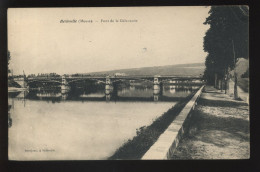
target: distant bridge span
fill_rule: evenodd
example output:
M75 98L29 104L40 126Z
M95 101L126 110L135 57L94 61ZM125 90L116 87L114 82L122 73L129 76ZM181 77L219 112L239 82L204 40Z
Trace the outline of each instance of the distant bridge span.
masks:
M140 81L153 82L154 84L158 84L169 81L187 81L198 80L202 80L202 76L193 76L163 75L137 75L117 76L85 76L87 75L78 76L64 75L59 77L53 76L36 77L20 78L16 78L15 81L19 82L22 87L29 85L29 84L34 82L53 83L58 83L62 85L68 85L71 83L79 81L88 80L96 81L100 83L109 84L110 84L127 81L132 81L130 80L136 81Z
M167 75L161 75L163 76L157 75L135 75L129 76L131 75L125 76L83 76L76 76L64 75L60 77L29 77L27 78L28 82L33 81L41 81L39 80L46 81L51 80L55 81L59 81L61 82L62 77L65 77L68 81L71 80L89 79L90 80L98 80L103 81L107 79L108 78L110 78L110 80L120 80L118 79L125 80L154 80L154 78L158 78L160 80L189 80L202 79L202 77L200 76L185 76Z

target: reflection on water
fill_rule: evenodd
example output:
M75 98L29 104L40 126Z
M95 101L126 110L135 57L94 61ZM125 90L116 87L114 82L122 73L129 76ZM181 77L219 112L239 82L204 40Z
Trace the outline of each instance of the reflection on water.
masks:
M119 84L111 86L109 89L105 89L105 85L100 85L97 87L89 87L73 88L65 93L61 93L60 89L35 89L24 92L19 92L9 93L8 101L9 105L8 126L9 124L9 156L11 159L36 160L61 160L65 159L72 160L105 159L113 154L122 144L136 135L136 129L141 127L150 125L153 121L177 103L177 101L188 96L191 92L196 91L199 87L175 86L168 85L156 87L152 85L129 85ZM35 150L36 152L29 152Z

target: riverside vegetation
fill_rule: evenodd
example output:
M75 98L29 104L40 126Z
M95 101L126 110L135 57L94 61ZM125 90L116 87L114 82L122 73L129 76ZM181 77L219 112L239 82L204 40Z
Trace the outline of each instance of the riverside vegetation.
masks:
M120 159L141 159L142 157L157 140L161 134L165 131L170 124L177 116L181 111L190 99L194 96L195 92L193 92L188 96L184 99L181 100L177 103L170 109L161 116L154 121L150 126L143 126L136 130L136 136L131 139L130 139L119 148L116 151L112 156L108 158L109 160Z

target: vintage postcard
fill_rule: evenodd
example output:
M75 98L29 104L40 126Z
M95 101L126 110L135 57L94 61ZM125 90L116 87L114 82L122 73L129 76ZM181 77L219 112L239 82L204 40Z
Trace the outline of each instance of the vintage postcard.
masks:
M196 159L250 159L249 102L249 6L235 5L233 6L186 6L152 7L97 7L75 8L8 8L8 160L28 161L39 160L144 160L151 159L158 160L165 159L172 160L181 159L185 160Z

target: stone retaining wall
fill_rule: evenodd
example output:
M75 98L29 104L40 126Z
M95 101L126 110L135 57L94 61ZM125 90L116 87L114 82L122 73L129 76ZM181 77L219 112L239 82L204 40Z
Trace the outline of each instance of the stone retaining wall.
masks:
M178 145L179 141L184 133L184 128L185 130L184 124L187 120L191 111L195 106L199 96L200 96L204 86L202 86L192 98L186 105L180 113L169 126L161 135L158 139L145 154L142 158L142 160L149 160L147 159L154 160L168 159L171 157L175 150Z

